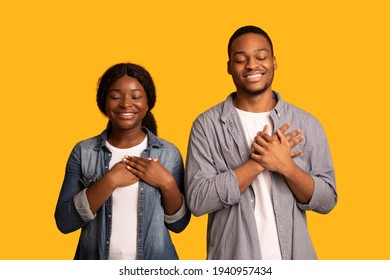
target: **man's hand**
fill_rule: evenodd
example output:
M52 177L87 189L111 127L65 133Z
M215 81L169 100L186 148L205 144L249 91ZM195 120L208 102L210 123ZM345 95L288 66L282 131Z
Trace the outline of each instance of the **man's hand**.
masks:
M298 128L284 136L289 143L291 149L297 145L304 140L304 136L302 135L301 134L301 130ZM286 134L285 133L290 126L290 125L291 124L287 123L280 127L279 129L282 134ZM293 158L301 154L303 150L297 150L290 153L292 158ZM268 126L265 126L262 132L259 132L258 135L261 136L261 134L269 134L268 131L269 130ZM280 140L276 132L272 137L273 139L278 140Z
M267 169L271 171L277 172L283 175L289 171L294 166L294 162L292 161L292 157L296 156L302 153L301 149L295 152L291 152L291 148L301 142L303 139L302 137L294 138L300 133L298 129L290 133L288 137L284 135L281 129L277 129L276 134L271 137L267 134L268 128L266 128L256 136L254 141L252 145L254 151L251 156L251 158L257 161Z

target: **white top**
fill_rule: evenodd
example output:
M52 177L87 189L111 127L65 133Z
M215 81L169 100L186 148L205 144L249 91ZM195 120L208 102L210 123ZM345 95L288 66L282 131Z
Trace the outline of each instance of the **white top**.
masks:
M137 255L136 249L137 249L136 243L137 239L137 216L138 194L139 181L133 184L125 187L118 187L112 194L112 226L109 259L116 260L130 260L128 259L135 260ZM138 145L127 149L120 149L113 146L106 142L106 145L112 154L109 166L110 169L126 155L139 157L144 149L145 150L147 146L147 137Z
M252 184L255 195L255 216L257 228L259 236L261 255L262 253L262 259L269 260L273 259L278 260L282 260L278 236L277 232L274 212L272 198L272 178L270 172L266 169L259 174ZM273 130L273 124L270 116L270 112L256 113L243 111L236 108L242 122L248 144L252 151L252 143L258 132L263 130L264 126L268 125L270 134Z

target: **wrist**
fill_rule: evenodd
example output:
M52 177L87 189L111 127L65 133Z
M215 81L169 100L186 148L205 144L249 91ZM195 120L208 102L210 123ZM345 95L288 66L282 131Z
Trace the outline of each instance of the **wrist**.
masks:
M258 174L262 172L265 168L260 163L253 159L251 159L247 162L252 166L250 167L258 173Z
M168 177L170 178L166 178L166 180L161 181L157 184L156 185L157 188L160 189L161 192L169 191L171 189L176 186L176 183L173 177L171 176Z
M289 178L293 176L293 175L296 171L297 166L293 160L290 160L289 164L287 164L285 168L279 173L282 175L286 178Z
M106 180L105 184L107 187L113 190L115 190L118 186L119 188L119 184L116 179L117 176L114 176L110 171L104 176L105 182Z

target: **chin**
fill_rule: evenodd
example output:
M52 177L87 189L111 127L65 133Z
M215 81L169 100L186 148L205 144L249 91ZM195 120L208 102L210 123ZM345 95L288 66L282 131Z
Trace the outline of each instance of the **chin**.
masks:
M262 94L267 90L263 89L256 89L258 90L252 89L244 89L241 91L247 95L252 96L257 96Z

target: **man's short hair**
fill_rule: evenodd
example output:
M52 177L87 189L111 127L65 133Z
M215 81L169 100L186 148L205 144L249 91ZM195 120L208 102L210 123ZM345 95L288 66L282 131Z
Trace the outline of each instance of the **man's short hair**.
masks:
M230 56L231 46L234 40L239 37L245 34L251 33L258 34L264 37L269 43L271 48L271 52L273 56L273 45L271 40L267 33L262 29L256 26L248 25L249 26L244 26L236 30L230 38L228 45L228 57L230 61Z

